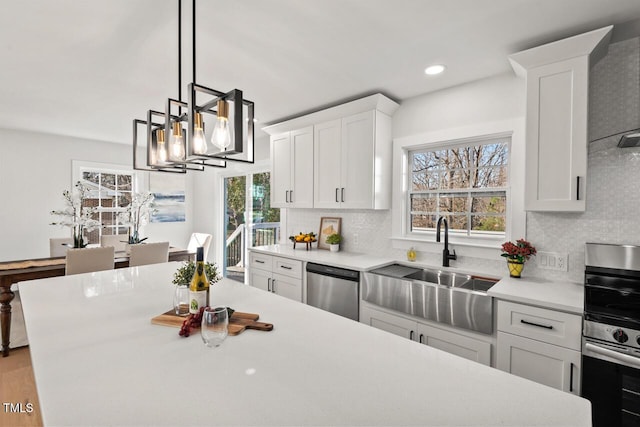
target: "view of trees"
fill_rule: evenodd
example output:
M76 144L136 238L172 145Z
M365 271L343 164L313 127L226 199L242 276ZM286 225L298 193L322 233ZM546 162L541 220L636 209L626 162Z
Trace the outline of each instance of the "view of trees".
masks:
M507 179L508 146L506 142L500 142L430 151L417 151L412 153L411 220L412 230L434 229L439 216L446 216L451 229L470 232L474 231L505 232L506 191Z

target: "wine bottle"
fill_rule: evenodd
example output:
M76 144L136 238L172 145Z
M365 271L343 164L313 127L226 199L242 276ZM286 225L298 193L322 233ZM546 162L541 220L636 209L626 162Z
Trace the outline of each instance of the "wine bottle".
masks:
M206 275L204 265L205 265L203 253L204 255L203 247L198 247L196 255L196 268L190 284L189 293L189 313L198 313L201 307L206 307L209 303L209 281Z

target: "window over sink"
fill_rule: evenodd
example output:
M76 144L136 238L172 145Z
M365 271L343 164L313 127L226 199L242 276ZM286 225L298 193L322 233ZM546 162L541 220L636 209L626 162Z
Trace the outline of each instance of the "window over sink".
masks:
M505 238L507 225L509 152L511 140L510 136L477 139L473 141L443 143L439 145L418 146L407 151L408 176L406 203L408 216L406 233L417 236L435 231L437 221L440 216L444 216L448 221L450 234L469 237L475 236Z

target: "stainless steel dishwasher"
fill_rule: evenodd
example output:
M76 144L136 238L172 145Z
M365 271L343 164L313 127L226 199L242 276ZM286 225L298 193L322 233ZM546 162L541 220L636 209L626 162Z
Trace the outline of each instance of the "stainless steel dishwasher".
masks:
M319 308L357 321L359 318L359 279L360 275L358 271L323 265L312 263L307 263L307 304L314 306Z

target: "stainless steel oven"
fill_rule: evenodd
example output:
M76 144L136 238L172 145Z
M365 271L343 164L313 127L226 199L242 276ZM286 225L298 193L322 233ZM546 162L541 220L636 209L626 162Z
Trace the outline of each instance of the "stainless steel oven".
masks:
M592 401L593 427L640 427L640 246L587 243L585 253L585 301L583 335L582 370L582 396Z

